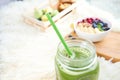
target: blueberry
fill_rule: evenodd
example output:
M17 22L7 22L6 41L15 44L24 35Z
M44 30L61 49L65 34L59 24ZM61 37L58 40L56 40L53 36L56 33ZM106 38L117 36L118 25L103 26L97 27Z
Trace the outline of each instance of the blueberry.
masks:
M97 24L98 24L99 20L94 20L93 22Z
M99 24L100 24L102 28L104 25L105 24L100 22Z
M103 24L104 27L108 27L108 24L106 23Z
M101 20L98 20L99 23L105 23Z
M97 21L94 20L93 23L97 24Z
M109 30L111 28L107 27L103 27L102 29L105 31Z
M96 23L93 23L92 26L93 28L97 28L97 27Z
M102 28L104 31L106 27L102 27Z

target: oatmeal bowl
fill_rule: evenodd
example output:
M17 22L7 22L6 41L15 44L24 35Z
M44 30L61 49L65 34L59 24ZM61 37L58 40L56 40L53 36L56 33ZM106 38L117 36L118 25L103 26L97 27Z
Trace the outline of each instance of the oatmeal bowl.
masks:
M78 37L90 40L93 42L97 42L103 40L105 37L110 31L112 27L111 23L107 20L105 19L99 18L95 18L89 17L91 18L86 18L77 20L74 24L74 29Z

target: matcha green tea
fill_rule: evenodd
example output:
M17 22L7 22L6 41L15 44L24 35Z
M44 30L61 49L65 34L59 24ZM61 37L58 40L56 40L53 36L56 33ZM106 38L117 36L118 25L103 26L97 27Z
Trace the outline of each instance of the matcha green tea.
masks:
M99 70L99 64L97 60L97 57L95 52L96 52L94 47L93 44L92 44L89 42L82 39L78 39L80 40L71 40L67 41L67 43L69 47L73 54L72 56L69 56L67 52L62 45L63 44L59 44L57 54L55 58L55 64L56 76L56 80L98 80Z

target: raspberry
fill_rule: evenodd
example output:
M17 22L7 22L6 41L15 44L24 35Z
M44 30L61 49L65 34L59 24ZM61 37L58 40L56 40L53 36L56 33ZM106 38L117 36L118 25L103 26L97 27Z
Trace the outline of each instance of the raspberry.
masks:
M85 21L83 18L82 22L84 23Z

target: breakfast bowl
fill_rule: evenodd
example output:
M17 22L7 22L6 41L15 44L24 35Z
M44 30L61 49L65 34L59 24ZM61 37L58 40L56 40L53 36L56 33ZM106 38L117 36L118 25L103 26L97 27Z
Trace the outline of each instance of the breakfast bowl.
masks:
M107 35L110 31L112 27L111 23L107 20L106 19L98 18L93 18L89 17L91 18L85 18L77 20L74 24L74 29L78 37L85 39L91 40L93 42L97 42L102 40L106 37L104 36L108 36Z

